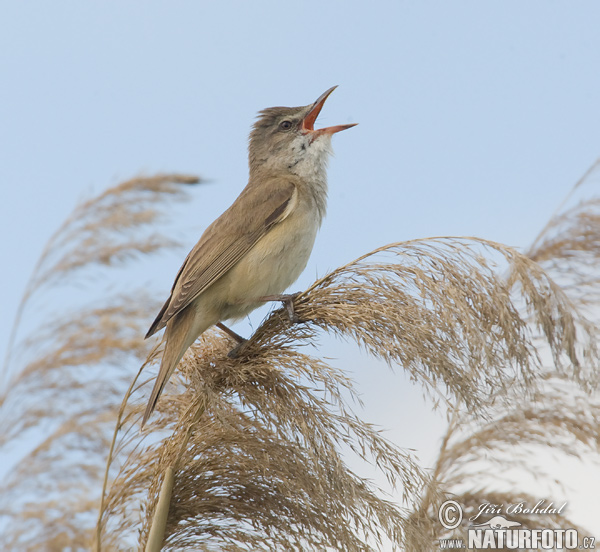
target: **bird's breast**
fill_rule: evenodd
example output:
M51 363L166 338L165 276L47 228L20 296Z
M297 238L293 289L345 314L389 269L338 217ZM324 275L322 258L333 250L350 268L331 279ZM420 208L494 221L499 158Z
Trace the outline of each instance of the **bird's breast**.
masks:
M310 256L320 224L320 216L318 211L299 202L295 209L281 222L274 226L227 274L232 298L239 303L251 302L260 296L280 294L296 281L306 266Z

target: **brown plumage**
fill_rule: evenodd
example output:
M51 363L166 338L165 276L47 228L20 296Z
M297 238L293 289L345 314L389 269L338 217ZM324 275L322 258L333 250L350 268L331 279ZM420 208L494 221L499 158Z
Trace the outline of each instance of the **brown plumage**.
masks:
M314 123L333 87L327 91L312 105L296 108L276 107L263 110L252 131L249 144L250 181L238 198L204 233L183 264L175 280L171 293L148 332L147 338L166 326L166 344L161 366L142 421L143 426L151 414L166 383L188 348L209 327L224 320L241 318L264 303L263 297L280 294L297 279L307 264L317 232L325 213L327 192L326 167L332 134L355 125L343 125L315 130Z

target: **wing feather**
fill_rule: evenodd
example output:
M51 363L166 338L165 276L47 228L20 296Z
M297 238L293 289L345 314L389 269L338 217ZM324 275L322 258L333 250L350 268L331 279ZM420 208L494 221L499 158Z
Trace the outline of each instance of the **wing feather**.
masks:
M223 213L205 232L185 260L177 275L169 298L165 303L149 330L146 338L163 328L170 319L189 305L194 299L228 271L274 226L286 218L297 188L291 180L274 179L269 182L256 186L248 185L228 210ZM268 195L264 196L267 189Z

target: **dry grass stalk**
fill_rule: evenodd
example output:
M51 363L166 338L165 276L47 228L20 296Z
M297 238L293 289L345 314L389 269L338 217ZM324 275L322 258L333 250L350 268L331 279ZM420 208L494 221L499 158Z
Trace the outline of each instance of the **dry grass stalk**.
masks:
M162 548L171 500L174 481L174 469L170 465L165 471L162 484L154 514L152 524L150 528L145 549L145 552L159 552Z
M170 466L177 466L168 530L175 525L183 531L170 536L169 548L222 549L324 549L327 545L350 550L365 549L363 541L353 532L370 533L376 540L379 532L400 536L401 510L375 496L373 489L344 466L336 448L342 442L361 449L360 455L374 454L377 462L396 479L405 479L407 492L422 477L409 455L396 450L374 430L347 412L333 411L335 404L316 390L325 386L339 396L338 384L331 376L346 385L345 379L327 366L314 372L314 361L292 350L274 351L262 349L258 358L240 371L238 363L226 357L231 344L216 334L210 334L186 359L185 366L194 382L193 387L161 403L161 416L156 423L161 428L175 431L172 436L145 449L140 456L130 456L121 477L112 485L118 490L133 489L139 493L133 497L122 494L116 499L109 495L106 536L110 539L133 530L135 525L115 527L109 520L115 519L112 508L128 509L122 499L135 504L148 492L147 483L152 480L150 493L157 497L163 474ZM374 530L367 521L378 515L383 526ZM148 524L155 510L153 504L144 518ZM198 363L206 369L207 380L198 373ZM304 372L291 377L287 369ZM359 527L346 526L353 519ZM313 386L307 385L309 376L314 379ZM143 538L149 529L147 523L143 530ZM109 540L108 550L115 545Z
M453 532L445 531L437 519L437 510L442 501L425 493L410 522L420 538L425 533L429 535L430 545L423 551L439 549L438 538L464 538L469 518L477 513L480 506L485 503L508 505L524 502L532 507L543 497L525 494L521 488L524 482L535 480L545 492L544 499L550 500L556 492L564 494L565 490L557 487L556 478L542 458L550 454L556 458L568 457L600 463L600 402L595 392L598 387L598 356L597 347L600 281L596 267L600 254L600 199L592 197L557 212L537 238L526 254L558 282L577 311L574 326L570 320L560 333L573 336L572 344L562 343L570 357L580 358L565 365L557 355L541 373L542 379L535 394L525 400L518 387L507 385L504 391L506 399L498 402L489 420L478 419L458 406L453 410L434 470L433 479L444 493L464 506L464 522ZM580 535L594 534L569 519L566 515L539 515L511 514L509 519L521 523L522 528L577 529ZM575 186L574 192L599 176L600 160L584 176ZM542 318L536 329L552 343L551 332L556 323ZM543 346L539 352L548 360L553 358L543 354ZM480 521L489 519L492 515L483 515ZM513 273L508 281L517 279Z
M130 371L119 355L121 346L131 358L148 351L134 341L146 312L124 308L123 303L87 310L79 323L62 322L60 335L47 334L50 364L34 359L17 387L40 394L34 380L41 377L60 390L60 395L49 395L43 410L30 403L21 428L37 427L47 409L62 422L14 474L5 496L33 499L11 511L14 524L2 538L5 550L81 548L100 541L102 550L127 550L145 545L165 473L172 468L174 479L166 530L165 549L222 550L378 550L385 538L405 550L427 550L436 534L429 513L441 496L438 484L451 476L445 458L451 454L466 467L476 447L458 446L472 435L486 436L490 443L500 442L502 433L494 437L484 429L514 405L514 396L536 398L546 385L535 339L538 332L546 341L560 379L574 367L580 369L582 361L598 361L591 325L586 326L569 299L536 263L510 248L484 240L437 238L395 244L379 249L327 275L296 299L296 311L307 323L291 326L283 309L276 310L261 324L237 360L226 357L232 345L221 333L209 332L189 351L159 405L150 434L137 433L146 387L135 380L125 398L134 397L133 405L121 407L115 440L111 445L109 419L115 415ZM433 481L429 481L410 454L385 440L379 431L355 415L348 401L358 401L346 375L301 348L315 343L323 331L354 342L371 354L405 370L436 400L442 399L455 414ZM52 243L73 249L72 259L59 252L45 253L26 298L55 281L55 274L79 274L82 263L102 264L138 254L140 241L131 238L129 225L119 225L126 247L107 241L106 256L85 257L85 249L101 243L104 225L115 226L108 203L138 189L134 180L118 192L108 192L77 214ZM351 453L375 464L391 483L403 491L403 505L393 504L371 483L350 470L343 458ZM101 399L89 397L90 380L80 378L82 362L99 365L110 358L116 368L93 376L110 380ZM96 534L92 527L102 469L98 465L110 448L109 487L103 500ZM114 318L95 339L73 338ZM165 177L142 184L160 199ZM470 434L455 433L460 415L469 421ZM53 362L66 367L64 380L54 378ZM85 210L97 207L96 223L85 223ZM134 215L136 229L156 215ZM580 326L590 331L582 344L576 340ZM74 406L61 406L63 392ZM571 432L579 421L559 426ZM123 332L117 340L109 339L116 329ZM43 474L46 487L37 492ZM500 275L508 267L509 279Z
M299 352L302 346L314 344L321 329L354 341L374 355L405 369L433 395L444 391L448 402L468 405L471 413L490 413L500 389L518 384L533 393L533 383L542 366L530 341L531 334L511 296L511 286L520 292L521 301L536 324L546 330L554 357L566 357L576 364L573 329L575 322L570 302L535 264L510 248L482 240L439 238L396 244L382 248L322 278L296 299L295 310L305 324L291 326L283 309L273 312L256 331L237 360L225 356L232 344L214 334L207 334L183 363L185 384L171 389L159 406L161 417L154 427L174 433L129 457L115 483L118 499L110 491L102 528L104 535L130 537L135 524L112 526L113 510L124 511L139 503L147 483L151 481L141 538L144 544L166 469L177 467L165 542L166 549L211 549L229 543L229 550L272 549L300 550L326 547L359 551L386 538L403 547L407 535L419 539L419 534L411 530L414 519L379 497L378 491L349 471L338 454L344 447L375 463L389 479L405 491L405 507L415 503L426 481L410 457L381 438L375 430L352 413L343 397L353 390L345 377L319 359ZM487 249L502 257L511 268L514 281L505 281L481 253ZM252 510L253 529L243 527Z
M545 268L578 305L595 307L599 304L600 295L600 276L596 268L600 257L600 197L584 193L592 187L600 184L600 160L599 158L575 186L559 210L555 213L529 249L526 254Z
M33 296L43 291L50 285L72 284L79 270L95 265L116 266L132 258L176 245L173 241L164 239L161 235L153 233L140 236L140 230L147 230L160 219L164 202L169 199L183 200L187 195L181 185L197 184L200 180L194 176L174 174L134 178L109 189L98 196L79 204L61 226L49 239L28 282L18 310L7 350L3 371L5 382L11 371L11 358L23 351L16 348L16 340L22 317Z
M161 175L148 178L136 178L108 190L99 196L81 204L50 239L29 282L17 316L3 374L5 384L0 399L0 420L4 429L0 441L7 449L25 441L39 442L9 473L2 484L2 515L11 522L0 537L0 547L4 550L47 550L82 549L90 543L106 451L109 446L116 408L135 368L148 354L149 344L143 342L142 336L151 317L160 305L138 288L116 295L106 292L111 279L91 283L96 290L90 303L75 305L62 301L57 316L41 319L38 298L65 285L90 290L88 269L103 265L115 266L123 261L174 245L171 241L162 241L152 232L166 201L186 198L182 185L198 182L198 178L181 175ZM14 344L24 314L36 312L38 327L31 330L31 337Z
M488 514L473 522L468 520L479 512L480 506L487 503L506 506L523 502L531 508L541 499L546 500L545 507L551 499L558 508L562 503L553 493L566 491L551 484L557 480L545 460L549 455L559 459L561 454L575 458L600 461L600 401L584 392L577 383L561 374L548 373L540 391L530 400L525 401L516 388L509 388L506 399L489 420L476 420L468 412L456 410L443 441L434 470L434 479L446 496L442 499L424 495L421 503L413 515L412 524L429 535L429 545L419 550L427 551L439 549L438 540L444 538L465 538L467 528L473 523L481 523L490 519L493 514ZM560 515L541 515L514 513L508 516L510 520L519 522L523 528L576 529L583 535L591 534L568 517L568 510ZM446 531L438 521L438 507L446 498L451 498L463 506L464 517L461 525L453 531ZM543 496L532 496L522 490L522 486L532 481L537 481Z

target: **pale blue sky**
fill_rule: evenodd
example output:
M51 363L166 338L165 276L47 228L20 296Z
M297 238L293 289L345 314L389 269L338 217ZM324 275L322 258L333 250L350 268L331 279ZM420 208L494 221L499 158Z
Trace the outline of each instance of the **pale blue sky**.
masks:
M593 1L458 1L368 2L361 1L249 2L147 1L4 2L0 8L0 223L5 269L0 273L2 313L0 335L7 336L27 278L47 239L80 199L141 172L192 172L214 181L196 192L201 207L181 223L191 247L202 231L236 196L246 183L246 138L257 111L270 105L307 105L332 85L339 85L322 112L320 124L359 122L359 126L334 137L335 156L330 165L330 206L310 263L295 289L306 287L315 277L384 243L434 235L472 235L524 247L529 244L572 185L600 154L600 4ZM367 401L367 417L393 430L391 435L399 444L420 450L422 459L429 460L437 449L440 424L432 419L418 392L380 366L367 373L356 367L356 374ZM165 259L164 271L153 275L157 291L165 296L184 254Z

